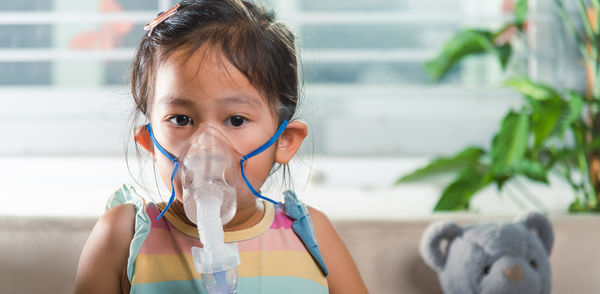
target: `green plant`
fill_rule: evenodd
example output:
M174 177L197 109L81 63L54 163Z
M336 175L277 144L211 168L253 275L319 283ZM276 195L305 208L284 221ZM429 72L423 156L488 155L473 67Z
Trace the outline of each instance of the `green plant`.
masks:
M569 207L569 211L600 211L600 164L598 158L600 147L600 82L599 75L600 67L599 48L600 0L578 0L579 17L584 29L580 32L569 16L561 0L552 0L555 8L567 30L573 37L584 60L588 76L588 88L586 92L571 90L559 90L524 77L509 78L504 84L524 96L522 107L510 110L503 119L498 131L493 138L489 150L476 146L470 146L452 156L436 158L426 166L399 179L397 183L420 180L439 173L455 173L456 177L445 188L434 210L455 210L468 209L470 201L475 194L489 185L495 184L500 191L508 184L517 186L521 190L526 189L519 178L525 178L547 184L549 172L556 173L572 187L576 198ZM518 0L514 7L514 19L497 31L470 29L460 31L447 42L437 57L426 64L426 69L432 77L439 80L464 58L476 54L494 54L504 70L509 63L513 52L512 41L527 33L527 0ZM538 199L528 193L522 193L531 201L539 203Z

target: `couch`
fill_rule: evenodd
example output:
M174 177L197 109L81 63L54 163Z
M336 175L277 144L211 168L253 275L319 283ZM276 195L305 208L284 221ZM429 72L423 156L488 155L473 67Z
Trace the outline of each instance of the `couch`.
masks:
M2 216L0 220L0 293L12 294L17 293L43 293L47 294L72 293L74 288L74 280L79 254L88 235L95 222L95 218L17 217ZM417 220L395 221L334 221L335 225L350 250L371 293L385 294L391 293L428 294L441 293L435 273L423 263L418 253L418 245L422 232L431 221L442 219L451 219L463 224L479 221L500 220L508 220L504 217L482 217L460 214L448 214ZM551 256L553 275L553 293L572 293L585 294L600 293L600 216L588 215L565 216L551 216L555 231L555 246Z

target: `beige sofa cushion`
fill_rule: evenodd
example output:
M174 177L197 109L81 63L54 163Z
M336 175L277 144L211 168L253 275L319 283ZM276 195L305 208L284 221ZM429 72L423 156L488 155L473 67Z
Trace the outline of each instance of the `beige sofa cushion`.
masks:
M75 274L80 251L95 221L93 218L70 218L0 217L0 293L34 293L59 294L73 292ZM352 254L371 293L399 293L430 294L441 293L435 273L424 264L418 254L418 243L425 228L433 219L410 221L378 222L369 221L335 222L337 228ZM600 216L562 216L551 218L554 226L556 238L551 260L553 275L553 293L600 293ZM449 218L464 224L483 220L479 218L450 215L434 219Z
M418 244L422 233L428 224L435 220L452 220L462 224L484 221L513 221L509 218L496 218L456 215L448 215L420 221L386 222L337 222L336 226L352 254L371 293L396 293L429 294L442 293L438 283L436 273L425 265L418 254ZM600 215L592 216L557 216L551 217L555 233L555 244L550 258L552 269L552 293L557 294L584 293L595 294L600 293Z

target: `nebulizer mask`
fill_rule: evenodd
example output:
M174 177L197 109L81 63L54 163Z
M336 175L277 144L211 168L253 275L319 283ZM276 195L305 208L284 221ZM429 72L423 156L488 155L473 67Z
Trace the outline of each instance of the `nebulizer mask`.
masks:
M192 253L194 264L208 293L230 294L236 292L238 279L237 270L240 260L237 243L225 243L223 226L234 217L236 210L236 187L246 185L255 196L276 203L279 203L263 196L254 189L244 174L245 161L265 150L273 144L285 129L288 121L284 121L275 134L264 144L252 152L245 155L237 152L226 136L216 128L210 126L197 132L200 134L189 142L184 143L182 155L176 157L164 149L155 138L149 123L146 127L156 148L173 162L174 168L171 177L171 188L172 194L168 204L158 217L160 219L174 200L174 193L173 180L181 166L180 176L183 189L183 200L184 210L188 219L196 224L201 242L204 247L192 247Z

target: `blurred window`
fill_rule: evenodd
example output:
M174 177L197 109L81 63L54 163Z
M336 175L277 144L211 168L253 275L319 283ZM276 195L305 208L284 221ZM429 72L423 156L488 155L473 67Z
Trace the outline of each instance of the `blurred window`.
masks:
M423 70L423 63L432 58L450 36L460 28L468 26L498 27L503 23L502 0L276 0L262 1L277 11L281 21L290 25L297 33L302 61L303 91L304 102L299 117L310 122L313 143L306 144L316 155L387 156L427 156L455 151L466 144L486 144L502 113L516 99L497 87L503 76L491 57L473 58L465 62L440 83L433 83ZM0 128L10 144L0 144L0 155L116 155L121 153L131 100L128 94L127 75L136 45L144 33L141 27L155 17L157 11L169 8L172 3L168 0L107 0L87 1L65 0L21 0L0 2Z

